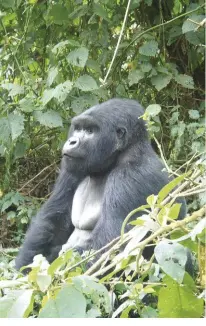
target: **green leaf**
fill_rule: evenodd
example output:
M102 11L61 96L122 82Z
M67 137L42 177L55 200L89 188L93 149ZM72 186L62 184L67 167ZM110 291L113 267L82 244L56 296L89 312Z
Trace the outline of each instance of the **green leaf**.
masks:
M65 82L60 84L56 86L54 94L54 97L57 99L59 103L62 103L67 97L71 90L73 86L73 83L69 81L65 81Z
M158 74L157 76L153 76L151 79L151 83L155 86L155 88L159 91L164 88L168 85L172 78L170 75L168 75Z
M12 140L14 140L19 137L22 133L24 129L24 117L23 115L15 114L12 113L8 115L8 119L10 127L11 132Z
M63 254L62 254L51 263L48 269L48 273L49 275L53 275L56 271L57 270L63 266L72 256L72 250L68 250L68 251Z
M11 198L8 200L4 201L2 207L1 208L1 212L5 212L7 208L9 208L13 203L12 199Z
M165 277L163 280L163 283L166 284L166 287L161 287L158 298L158 303L159 317L164 318L198 318L203 317L204 311L204 303L203 299L198 299L194 292L194 290L187 286L180 285L169 277Z
M15 95L23 94L24 92L24 87L17 84L8 83L0 85L3 86L1 87L9 91L9 94L8 95L12 97L17 96Z
M16 0L1 0L1 5L5 8L10 8L14 9L15 8L15 4Z
M153 5L152 4L152 0L144 0L144 3L149 6Z
M50 299L45 305L41 311L40 310L39 318L85 318L86 316L86 301L82 293L75 289L74 286L70 285L64 285L57 295L55 299Z
M58 74L58 69L57 67L53 67L49 70L48 74L47 83L48 87L50 87L54 81L56 77Z
M194 31L197 29L198 25L198 24L195 23L199 23L206 17L203 15L193 15L189 17L183 24L182 29L182 33L184 34L189 32ZM195 22L192 22L193 21Z
M204 43L204 31L201 29L197 30L199 31L194 31L194 32L192 31L185 34L185 37L188 42L192 44L197 46L205 44ZM191 54L191 58L194 62L198 56L193 51Z
M156 56L156 55L158 51L158 43L156 41L152 40L150 41L148 41L139 48L139 53L146 56L152 57Z
M77 79L75 85L76 87L83 91L90 91L98 89L98 87L96 81L90 76L85 74L85 75L82 76Z
M35 106L33 100L30 98L24 98L20 100L19 103L20 107L19 107L22 112L24 112L29 113L34 111L35 110Z
M5 153L5 147L2 145L0 145L0 156L2 156L3 157Z
M99 103L98 98L96 95L92 94L85 94L81 96L79 96L77 97L72 100L71 105L72 110L77 114L79 114L87 108L91 107Z
M68 23L69 13L67 11L66 7L61 4L54 4L51 8L50 6L51 10L49 12L48 16L50 16L50 17L55 24L62 25L65 23Z
M63 49L64 49L67 44L69 44L69 42L67 39L66 41L62 41L55 45L53 49L52 50L53 53L56 54L57 54L58 50L59 52Z
M36 111L34 114L36 120L40 122L40 124L51 128L62 127L62 119L58 112L52 110L48 110L50 111L44 112L44 113L40 111Z
M44 107L54 96L55 94L55 89L51 89L47 90L48 89L44 90L42 98L42 103Z
M152 195L148 196L146 200L150 207L153 207L156 203L157 199L157 195L156 197L153 193Z
M110 313L111 311L111 303L109 294L106 288L103 284L97 282L97 280L90 276L82 275L81 276L77 276L73 278L73 282L75 286L75 288L86 295L86 297L90 297L92 302L94 303L96 307L100 309L101 306L103 306L106 313Z
M43 292L45 292L48 288L50 285L52 281L52 280L51 276L46 274L40 273L38 273L36 278L36 282L39 287L39 289Z
M153 104L149 105L146 109L146 111L149 116L153 117L157 115L161 112L161 106L158 104Z
M184 87L190 89L194 89L194 81L192 77L184 74L180 74L175 77L175 81L180 84Z
M104 8L104 7L97 3L94 3L93 6L93 12L100 17L106 20L107 21L109 21L108 15L105 9Z
M144 62L146 63L142 63L140 67L141 71L145 73L149 72L152 68L152 65L148 62Z
M168 41L167 43L169 46L175 42L180 35L182 35L182 28L179 26L174 26L170 29L169 34Z
M25 155L26 151L30 146L31 143L30 138L27 137L22 140L17 141L15 148L14 155L16 160L17 159L23 157Z
M29 289L25 290L18 290L9 292L8 294L1 298L0 299L0 318L17 318L28 317L29 313L32 311L33 305L33 290Z
M199 111L195 110L189 110L189 114L190 118L195 120L199 119L200 116Z
M144 306L142 310L140 315L142 319L143 318L158 318L158 314L157 311L153 308L149 306Z
M67 61L71 64L75 66L82 67L82 69L85 65L87 61L89 52L87 48L83 47L82 47L72 51L71 51L67 57Z
M169 183L163 187L160 191L158 195L158 199L157 203L160 204L171 191L180 183L181 183L182 180L185 180L183 179L191 173L189 172L187 173L182 174L184 175L179 176L174 179Z
M9 141L11 134L9 122L7 118L4 117L0 119L0 142L5 143L7 143Z
M158 263L164 272L175 280L179 283L182 283L184 277L185 271L185 265L187 261L187 249L181 245L177 243L171 243L170 244L168 240L164 240L160 242L159 242L155 248L154 251L155 257Z
M170 209L169 208L169 212L168 214L169 218L173 219L177 219L178 218L181 207L181 204L177 203L175 203L175 205L174 203Z
M52 98L56 98L60 104L61 103L66 99L66 98L70 92L72 88L73 84L73 83L68 80L69 81L65 81L65 82L58 85L54 88L53 89L45 90L42 97L42 104L45 106Z
M132 84L137 84L140 80L144 78L144 74L141 70L137 69L138 70L134 70L129 73L128 78L129 82L129 86L134 85Z

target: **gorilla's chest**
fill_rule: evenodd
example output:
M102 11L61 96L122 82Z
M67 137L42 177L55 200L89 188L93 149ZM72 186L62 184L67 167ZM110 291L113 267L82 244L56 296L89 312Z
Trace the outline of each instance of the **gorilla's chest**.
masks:
M72 212L71 217L73 225L78 229L91 231L94 227L100 216L102 207L103 197L105 185L105 178L96 178L86 177L79 185L76 191L73 199Z

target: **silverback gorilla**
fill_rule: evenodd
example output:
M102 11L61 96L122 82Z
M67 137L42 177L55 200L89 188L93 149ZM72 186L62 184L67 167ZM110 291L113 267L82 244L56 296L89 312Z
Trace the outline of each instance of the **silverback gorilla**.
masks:
M111 99L101 104L94 106L78 116L73 118L68 139L63 148L60 174L55 185L52 195L40 210L27 232L24 243L16 259L16 269L31 263L35 255L42 253L50 263L55 259L64 244L79 251L101 248L119 235L123 221L129 212L141 205L146 204L146 199L149 195L158 193L163 186L169 182L168 174L163 171L163 165L151 146L148 136L145 123L140 117L145 112L136 100L122 99ZM179 218L184 218L186 211L186 207L184 199L178 201L182 204Z

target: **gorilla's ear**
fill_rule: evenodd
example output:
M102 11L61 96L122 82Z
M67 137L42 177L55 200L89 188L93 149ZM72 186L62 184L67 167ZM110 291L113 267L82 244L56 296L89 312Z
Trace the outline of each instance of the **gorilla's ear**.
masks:
M124 127L118 127L116 130L117 136L120 140L121 139L125 137L127 133L127 129Z
M121 126L120 126L116 129L117 139L117 145L118 149L123 149L127 146L128 142L128 132L126 128Z

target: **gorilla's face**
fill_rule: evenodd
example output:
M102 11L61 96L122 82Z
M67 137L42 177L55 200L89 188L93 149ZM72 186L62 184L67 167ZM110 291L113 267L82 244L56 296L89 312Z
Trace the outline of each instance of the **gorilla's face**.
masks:
M88 116L86 112L77 117L73 118L68 139L65 144L62 152L64 157L65 163L69 170L81 171L89 174L102 172L108 170L115 162L118 156L119 152L121 152L125 146L127 135L127 131L124 127L109 123L107 119L106 125L100 118L98 122L97 116L94 117L91 113Z

